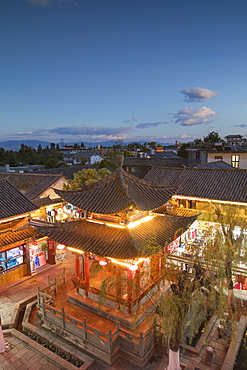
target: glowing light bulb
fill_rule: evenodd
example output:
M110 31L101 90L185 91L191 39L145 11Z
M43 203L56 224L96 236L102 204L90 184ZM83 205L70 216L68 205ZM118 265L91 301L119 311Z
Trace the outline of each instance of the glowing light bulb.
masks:
M102 266L108 265L107 264L107 262L102 260L98 262L100 263L99 264Z

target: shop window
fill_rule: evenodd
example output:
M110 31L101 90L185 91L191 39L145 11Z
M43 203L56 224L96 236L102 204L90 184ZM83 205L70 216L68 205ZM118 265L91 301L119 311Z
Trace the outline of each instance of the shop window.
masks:
M239 162L240 156L238 155L232 155L231 158L231 165L236 168L239 168Z
M189 202L189 208L194 209L196 209L196 201L194 200L189 200L188 204Z
M29 247L30 259L30 264L31 272L33 272L40 267L46 264L46 256L43 246L43 245L47 243L40 243L42 242L36 243L38 242L32 242L34 243L30 243Z
M186 200L184 199L179 199L179 207L184 208L186 208Z
M23 264L24 262L24 250L23 246L21 246L19 247L13 248L7 251L0 253L0 273L2 272L6 272L9 270L19 266Z

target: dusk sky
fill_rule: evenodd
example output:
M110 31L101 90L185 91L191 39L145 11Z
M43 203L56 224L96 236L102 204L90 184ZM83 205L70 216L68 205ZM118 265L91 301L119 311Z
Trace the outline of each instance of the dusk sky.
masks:
M35 0L0 0L0 141L35 139L52 142L100 142L122 139L126 142L137 141L154 141L162 143L189 142L215 131L222 137L229 134L241 134L247 137L247 0L230 0Z

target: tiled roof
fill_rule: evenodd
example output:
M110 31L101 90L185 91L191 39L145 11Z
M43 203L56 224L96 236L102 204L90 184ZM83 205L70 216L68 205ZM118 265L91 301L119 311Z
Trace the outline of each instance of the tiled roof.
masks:
M220 160L220 161L211 162L203 164L199 164L195 167L205 168L222 169L234 169L232 168L234 167L229 164L225 162Z
M42 177L39 182L26 192L25 191L25 195L31 200L37 198L45 191L50 187L56 183L62 176L60 173L60 175L53 176L55 175L38 175Z
M33 199L32 201L36 206L40 208L41 207L42 207L55 204L57 203L61 203L62 202L61 198L51 199L48 195L48 197Z
M164 186L177 185L176 195L224 201L241 202L247 203L247 170L231 169L221 169L199 168L190 168L178 169L154 167L149 172L144 179L154 185L158 184Z
M114 214L133 207L140 210L152 210L159 207L168 201L175 192L175 188L167 187L153 186L149 183L135 177L129 174L120 168L117 169L117 170L108 176L92 184L85 186L80 190L73 190L67 191L54 189L57 194L68 202L81 209L89 212L93 212L103 214Z
M20 225L22 225L22 226L27 223L27 218L25 215L24 217L9 221L3 222L0 223L0 233L7 230L15 230L20 228Z
M155 159L177 159L181 161L182 164L183 160L180 156L178 156L176 152L172 150L166 150L159 152L155 152Z
M89 169L94 168L98 170L99 166L95 165L91 165L87 164L89 165L77 165L64 167L56 168L41 170L40 169L39 174L53 174L53 175L62 173L66 178L73 179L75 173L84 169Z
M85 219L58 224L51 224L32 220L31 223L43 236L46 236L58 242L77 249L104 257L111 257L121 259L126 259L155 254L158 251L150 250L143 253L142 249L150 238L155 238L160 248L160 249L174 240L174 237L179 235L183 232L195 221L196 217L180 217L168 215L155 215L153 219L132 228L125 227L121 228L110 227L103 223L102 224L91 222Z
M36 239L40 237L42 237L41 236L37 230L31 226L18 230L8 230L10 231L0 233L0 252L5 247L14 243L20 242L20 243L27 239L33 238Z
M30 199L35 199L43 192L48 188L53 185L56 181L60 179L62 175L60 170L60 174L53 175L41 174L19 173L10 173L0 174L0 179L6 179L21 192L26 195Z
M6 180L0 180L0 200L1 198L0 207L0 219L3 219L11 217L28 213L37 209L37 208L31 201L12 185L9 181L5 179Z
M124 159L124 166L142 166L149 167L153 166L172 167L180 167L188 161L181 157L171 158L141 158L127 157L125 158Z

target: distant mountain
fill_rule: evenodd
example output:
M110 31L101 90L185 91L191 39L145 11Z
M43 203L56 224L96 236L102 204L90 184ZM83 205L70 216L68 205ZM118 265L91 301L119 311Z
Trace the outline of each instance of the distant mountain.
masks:
M0 142L0 148L5 148L3 149L8 150L19 151L21 144L23 144L29 146L33 148L37 148L39 144L44 148L48 146L49 148L50 146L50 142L38 140L12 140L8 141L4 141ZM86 145L89 147L97 147L97 145L100 145L106 147L111 147L114 145L116 145L116 141L112 140L108 140L110 141L102 142L87 142L83 141L84 145ZM174 145L174 143L158 143L165 146L171 145ZM70 142L64 144L68 145L74 145L76 142ZM61 144L60 142L58 143L54 143L57 144L61 147ZM80 146L81 142L82 141L78 141L77 142ZM144 141L137 141L143 144L144 144ZM124 142L125 145L128 142Z
M8 150L19 151L21 144L23 144L29 146L33 148L37 148L39 144L44 148L47 146L50 146L50 142L35 140L11 140L9 141L4 141L0 142L0 147L6 149L4 150Z

